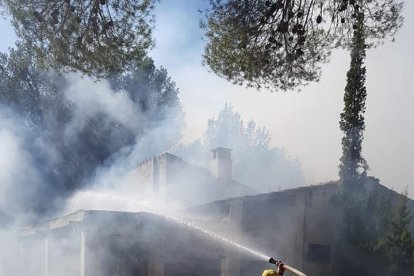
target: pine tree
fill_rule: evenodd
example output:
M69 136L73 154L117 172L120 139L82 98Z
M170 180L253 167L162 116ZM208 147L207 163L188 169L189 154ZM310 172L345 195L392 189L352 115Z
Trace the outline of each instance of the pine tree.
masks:
M365 86L365 77L366 69L364 65L365 53L366 47L364 29L364 15L359 12L357 23L354 29L354 35L352 44L350 68L347 74L347 84L345 88L344 103L345 104L343 112L341 113L340 128L344 133L342 140L342 156L340 160L340 167L339 175L342 183L349 186L357 183L365 177L368 166L361 153L363 137L363 132L365 129L364 115L365 111L365 103L367 94Z
M268 88L274 91L281 90L295 90L311 82L319 80L321 75L321 65L328 61L332 49L339 47L352 48L353 28L357 21L356 13L365 13L364 28L367 43L370 47L379 45L383 40L392 40L402 24L402 16L403 0L302 0L298 1L288 0L207 0L211 4L203 12L205 16L201 25L205 32L206 45L204 55L204 63L217 75L236 84L259 88Z

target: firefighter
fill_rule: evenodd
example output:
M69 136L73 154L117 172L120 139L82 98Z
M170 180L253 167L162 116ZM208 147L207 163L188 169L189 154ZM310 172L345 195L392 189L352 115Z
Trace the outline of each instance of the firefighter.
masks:
M284 264L281 262L279 261L277 262L276 263L277 268L276 271L275 271L271 269L265 270L262 274L262 276L274 276L283 275L285 271Z

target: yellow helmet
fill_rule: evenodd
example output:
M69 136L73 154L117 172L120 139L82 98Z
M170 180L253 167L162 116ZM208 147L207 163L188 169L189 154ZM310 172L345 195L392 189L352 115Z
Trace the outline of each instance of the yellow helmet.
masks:
M269 269L264 271L263 270L262 276L276 276L279 274L275 273L277 272L271 269Z

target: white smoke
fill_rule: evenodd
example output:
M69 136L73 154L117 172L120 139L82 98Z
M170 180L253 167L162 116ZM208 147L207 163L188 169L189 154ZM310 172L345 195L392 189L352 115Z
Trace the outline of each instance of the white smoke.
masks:
M139 126L143 125L144 115L137 108L126 92L121 90L116 92L111 89L109 82L105 80L95 81L87 77L82 77L78 74L70 74L67 78L69 81L69 86L65 91L65 98L72 104L72 108L74 112L74 116L71 123L68 128L66 135L70 136L75 131L82 127L88 118L92 118L97 115L103 115L108 117L133 130L138 131Z
M39 143L36 137L32 137L32 135L23 124L24 122L11 110L4 106L0 106L0 171L0 213L11 219L16 216L21 215L22 210L20 205L23 200L28 200L36 188L37 184L41 183L42 177L39 173L34 163L33 157L28 146L28 140L30 139L35 148Z
M177 139L178 122L174 115L175 110L168 107L158 111L167 119L157 122L157 125L151 124L151 128L144 129L144 135L139 137L134 144L123 148L113 156L104 164L96 168L95 174L89 179L85 188L74 193L67 201L66 206L63 210L64 214L83 209L96 210L131 211L148 210L155 207L162 208L167 205L171 207L174 203L165 203L158 198L149 187L144 186L136 181L134 170L139 162L167 151L174 145L170 142ZM104 114L113 119L134 130L138 133L148 120L145 114L136 110L132 101L124 91L113 91L106 81L96 82L87 78L81 78L76 75L71 75L71 84L64 95L74 104L77 114L67 132L68 135L82 125L86 117L92 117L97 114Z

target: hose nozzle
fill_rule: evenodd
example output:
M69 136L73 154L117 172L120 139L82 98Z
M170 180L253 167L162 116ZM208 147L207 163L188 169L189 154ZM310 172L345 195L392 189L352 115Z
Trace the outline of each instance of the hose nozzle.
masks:
M305 276L307 275L298 270L290 266L285 264L280 261L275 260L272 256L269 260L269 263L275 264L277 266L277 270L279 274L279 275L283 275L283 272L286 270L291 272L295 274L296 275L301 276Z
M276 266L277 262L273 257L272 257L269 259L269 263L275 264Z

